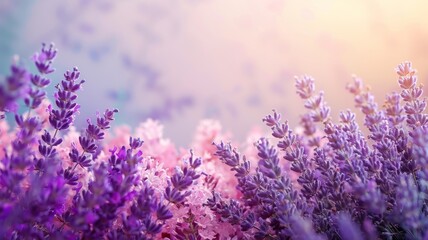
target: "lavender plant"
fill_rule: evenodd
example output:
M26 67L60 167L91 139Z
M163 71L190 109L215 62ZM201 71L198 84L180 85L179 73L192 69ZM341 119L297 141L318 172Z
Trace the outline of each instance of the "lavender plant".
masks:
M144 142L138 138L130 138L129 147L112 148L107 162L96 161L102 151L98 149L118 110L107 110L92 123L89 119L85 130L71 146L65 146L64 138L72 125L80 107L77 103L77 93L82 87L84 80L79 80L80 74L77 68L66 72L62 81L56 85L55 101L56 109L51 104L43 111L48 111L48 118L34 114L32 110L41 108L46 94L42 89L48 86L51 80L46 76L54 71L51 65L57 53L52 44L48 49L43 43L41 52L34 55L33 60L38 70L38 74L31 74L15 61L11 68L11 74L0 86L0 111L5 112L15 112L15 120L18 128L15 137L10 146L2 145L4 155L1 160L0 169L0 237L6 239L153 239L159 236L166 221L173 216L167 204L183 204L190 191L183 192L200 176L195 170L201 163L200 158L194 159L191 154L189 167L185 167L171 178L171 186L166 187L164 196L158 196L148 181L141 177L143 155L140 149ZM18 102L22 98L28 110L25 114L18 114ZM146 164L146 171L151 165ZM1 131L2 136L8 132Z
M11 132L3 130L6 123L2 113L0 121L0 235L4 239L264 239L428 239L427 199L428 189L428 117L422 87L417 85L417 74L408 61L400 64L396 70L401 91L387 95L383 107L379 107L370 92L357 77L346 88L355 96L355 104L364 114L364 125L369 132L365 134L356 121L356 115L348 109L340 113L338 122L333 121L323 92L316 93L313 77L305 76L296 79L297 94L302 98L307 112L301 116L300 127L294 131L278 112L274 111L262 120L270 128L272 137L262 137L255 144L257 156L244 156L229 143L217 142L210 146L205 138L214 135L204 130L197 149L204 159L191 155L179 154L162 140L158 131L160 127L150 120L135 137L125 134L129 140L114 141L107 132L119 110L108 109L93 120L88 119L86 128L76 134L73 124L79 110L78 95L84 83L77 68L66 72L63 79L56 87L53 104L49 104L44 90L52 81L48 75L54 71L52 63L58 53L53 45L43 45L41 51L32 57L38 73L32 74L15 60L11 67L11 73L0 85L0 113L8 112L15 115L16 129ZM228 173L217 174L211 168L222 169L229 166ZM236 181L232 179L226 174L233 174ZM143 155L143 149L152 155ZM170 170L161 164L173 166Z
M387 96L383 108L378 108L373 96L363 85L361 80L355 77L353 83L346 88L355 96L356 107L360 109L365 116L364 124L369 130L368 137L363 134L355 119L355 114L349 110L339 113L339 123L335 123L329 115L330 110L324 100L322 92L315 94L314 80L307 75L296 79L297 94L305 101L304 106L309 110L301 118L302 134L292 131L286 121L282 123L280 114L275 111L263 119L266 125L271 128L274 139L261 138L256 144L259 160L255 172L250 172L249 162L232 145L223 143L215 144L219 158L234 171L239 183L237 189L243 193L241 199L224 199L216 192L207 204L223 220L239 226L242 232L248 233L256 239L422 239L428 238L427 193L427 161L428 132L426 108L426 99L422 97L422 86L417 86L417 74L408 61L397 66L398 82L401 88L401 93L393 93ZM296 182L289 176L296 176Z

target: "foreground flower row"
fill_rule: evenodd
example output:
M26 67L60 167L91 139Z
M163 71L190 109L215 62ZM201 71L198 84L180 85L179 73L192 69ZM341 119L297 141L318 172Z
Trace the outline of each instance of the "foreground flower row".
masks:
M355 114L348 110L340 113L338 124L333 121L322 92L316 93L313 79L307 75L296 79L297 93L303 100L307 113L301 116L301 125L294 132L275 110L262 121L270 128L272 137L256 132L251 133L246 143L238 145L222 132L220 124L213 120L202 121L197 130L190 151L178 149L162 135L162 127L157 121L147 120L133 131L125 125L108 130L118 110L109 109L87 121L87 127L78 132L72 124L79 110L78 94L85 82L77 68L66 72L62 81L57 84L53 102L49 103L44 90L51 82L48 75L53 72L52 63L58 52L53 46L43 45L41 52L34 55L33 60L38 72L33 74L16 61L12 64L10 73L0 85L0 112L15 114L15 127L10 127L5 118L13 114L0 114L0 235L8 239L271 239L428 239L427 197L428 189L428 119L422 87L417 85L417 74L409 62L401 63L396 70L401 92L388 95L382 108L378 107L373 96L357 77L347 88L355 97L356 106L364 113L368 136L364 135L355 120Z

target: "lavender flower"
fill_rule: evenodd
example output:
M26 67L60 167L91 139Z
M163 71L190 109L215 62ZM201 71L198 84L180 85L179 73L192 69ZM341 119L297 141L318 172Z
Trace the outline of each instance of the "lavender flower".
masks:
M67 71L64 75L65 80L61 81L61 84L56 86L57 92L55 95L55 103L59 109L51 109L50 114L49 121L53 128L57 130L63 130L68 129L73 122L75 113L79 110L79 105L74 101L78 98L76 92L80 89L82 84L86 81L82 80L77 83L80 73L76 67L75 67L72 72Z
M51 80L45 77L45 76L55 71L51 66L51 65L57 53L57 50L53 48L54 46L52 43L49 48L50 49L46 49L46 45L42 44L41 54L36 53L33 58L35 64L40 74L31 74L31 82L33 86L28 90L28 96L24 100L25 104L30 110L28 114L29 116L31 110L37 108L42 102L46 95L46 92L42 89L48 86Z
M338 216L337 223L340 234L343 238L349 239L352 240L364 240L363 235L359 228L358 227L352 220L348 214L342 213L342 214Z
M85 132L87 136L79 136L79 143L83 151L79 152L75 146L73 145L70 153L69 154L70 159L74 162L74 166L72 168L71 166L64 170L60 170L69 185L76 185L76 175L75 170L77 166L84 168L88 168L92 166L92 162L95 160L96 156L97 145L97 141L104 139L104 134L103 130L108 129L112 120L113 120L113 115L119 111L116 109L111 110L107 109L102 117L98 116L97 121L97 125L92 124L89 119L87 128ZM133 141L130 138L130 143L132 150L136 145L143 144L138 140ZM120 151L125 151L123 146L123 149Z
M21 66L15 61L11 66L10 71L11 69L11 74L7 77L5 83L0 85L0 112L11 112L9 111L15 112L17 107L16 101L20 98L24 96L27 91L29 82L30 76L27 70Z
M215 156L228 167L237 180L236 188L240 193L235 199L216 192L216 185L223 179L212 177L201 171L202 160L191 154L165 181L155 182L168 171L153 163L151 158L145 158L141 149L147 149L140 138L129 137L129 143L113 147L109 155L102 151L102 142L118 110L113 109L97 115L96 121L88 120L86 128L72 146L64 146L64 133L73 123L80 105L76 104L77 94L83 83L77 68L66 72L55 94L55 107L49 107L49 126L43 130L43 123L31 110L39 107L45 96L44 89L50 82L46 75L53 71L52 62L58 52L54 48L43 45L41 52L33 57L39 74L30 74L23 66L13 63L11 75L0 86L0 111L16 111L17 101L23 100L29 110L26 115L15 114L16 130L8 146L4 146L0 161L0 236L9 239L156 239L162 237L185 239L221 238L222 231L213 227L208 232L205 226L210 219L229 227L236 239L425 239L428 235L428 167L428 117L422 87L417 85L417 74L409 62L401 63L396 70L401 92L387 95L383 106L379 107L369 90L357 77L347 88L354 95L356 107L365 115L364 124L369 130L367 136L357 123L355 114L349 110L341 112L336 123L330 115L330 109L325 101L323 92L315 92L314 79L308 76L296 78L296 89L307 111L301 117L302 131L295 131L276 111L262 119L271 130L272 137L263 137L254 143L258 159L255 169L251 168L250 161L229 143L214 143ZM193 204L194 194L202 194L209 199L201 206ZM62 158L63 149L68 149L69 162ZM171 226L175 213L179 213L178 222ZM198 180L205 174L204 183ZM150 172L153 176L143 175Z
M52 60L56 57L57 53L57 49L54 49L54 45L52 42L49 47L50 48L46 48L46 44L44 42L40 53L35 53L33 57L33 59L38 70L41 74L48 74L53 72L54 70L51 65L52 64Z
M263 119L277 141L276 148L265 137L256 142L259 159L258 167L254 173L243 170L242 156L229 144L216 144L217 154L221 160L237 173L238 184L237 188L243 193L240 201L224 199L216 192L207 204L222 220L240 226L242 231L251 232L255 238L271 237L281 239L291 238L302 239L321 239L325 237L332 239L343 237L353 239L376 239L376 235L387 238L423 239L426 235L427 223L426 197L428 186L426 166L427 127L426 101L422 98L422 88L416 86L417 76L410 63L406 62L398 66L399 84L402 89L401 94L393 93L387 96L383 109L379 109L372 94L363 85L361 80L357 78L347 88L355 97L356 106L365 114L365 124L371 133L366 138L356 122L355 114L348 110L340 113L340 123L334 123L329 116L329 108L323 100L323 93L315 94L314 80L307 75L296 79L297 94L305 101L304 106L309 110L300 118L304 130L302 135L293 132L286 121L281 123L281 116L275 111ZM278 149L291 165L289 169L297 175L297 180L293 185L287 178L285 164L278 160ZM322 128L324 133L317 129Z
M188 160L188 166L184 166L184 167L180 169L176 169L175 174L171 178L171 180L165 190L164 196L167 201L171 203L180 205L184 202L186 197L192 193L190 191L186 191L187 187L188 189L192 183L200 177L200 174L196 170L201 164L201 159L199 158L194 159L193 152L194 151L190 151L190 156Z

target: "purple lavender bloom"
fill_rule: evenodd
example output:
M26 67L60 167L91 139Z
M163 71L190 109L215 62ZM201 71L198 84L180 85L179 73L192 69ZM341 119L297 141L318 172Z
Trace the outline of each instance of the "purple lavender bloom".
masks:
M343 213L338 216L337 221L339 232L342 238L348 239L351 240L362 240L364 239L363 235L361 231L355 223L354 223L349 215Z
M293 133L288 125L287 121L281 123L281 116L276 111L262 119L272 131L272 136L278 141L275 145L262 138L256 144L258 151L259 163L255 173L244 170L245 156L241 156L230 144L216 144L218 157L235 172L238 180L237 189L243 193L238 202L223 198L215 192L206 204L224 220L237 225L235 216L240 216L241 231L251 232L255 238L275 236L281 239L293 238L317 239L321 238L336 239L342 237L357 239L377 239L377 229L381 237L389 238L422 239L426 234L428 218L425 205L428 186L427 155L428 115L424 113L427 105L425 99L420 99L423 90L416 85L416 71L412 69L410 63L402 63L397 71L402 92L388 95L383 109L378 108L373 96L362 84L360 79L354 77L354 83L348 86L349 91L355 95L356 106L365 114L365 125L370 131L366 138L356 122L355 114L349 111L340 112L340 123L334 123L329 115L330 110L323 99L323 93L315 94L314 80L307 76L296 79L297 92L304 101L304 106L309 110L301 117L301 124L304 128L303 134ZM285 174L284 165L278 157L279 152L292 165L288 168L297 175L297 182L292 184ZM338 215L339 212L349 212L347 216ZM319 122L323 131L319 131Z
M5 83L0 85L0 111L5 112L13 111L14 112L16 111L17 105L16 101L20 98L23 97L28 90L28 85L30 76L26 69L19 65L15 63L11 65L11 73L6 79Z
M80 136L79 138L79 142L84 152L89 153L95 153L97 146L95 144L95 140L91 138L87 137L84 137Z
M164 195L165 199L170 202L176 204L180 204L186 200L184 199L192 193L189 191L183 192L183 193L179 191L179 190L170 186L169 186L167 187L166 187Z
M269 178L275 179L280 177L281 175L281 169L279 165L279 158L278 158L276 149L272 146L270 146L268 141L264 138L262 138L257 142L256 146L259 152L258 155L260 157L259 164L259 171Z
M241 193L237 199L226 198L213 190L219 180L206 176L204 184L214 191L205 204L217 215L218 219L236 226L236 238L247 236L253 239L425 239L428 235L428 167L428 116L425 112L427 104L423 96L422 86L417 86L417 74L408 61L397 67L398 81L402 92L387 95L384 106L379 108L371 93L362 85L362 81L356 77L348 89L355 97L355 103L365 116L364 125L370 130L367 136L360 129L355 114L348 110L340 113L338 124L330 116L330 109L324 100L324 92L315 93L314 80L307 75L296 79L297 94L302 98L307 112L301 116L302 131L293 132L287 121L281 121L281 115L275 111L262 120L271 129L273 138L262 138L255 143L258 160L255 170L250 169L250 161L229 143L214 143L217 157L231 169L237 180L236 188ZM51 82L45 75L53 71L51 64L57 53L52 44L48 49L44 44L42 50L33 57L40 74L31 75L19 65L13 64L11 74L0 87L0 111L14 111L18 100L23 99L29 111L26 116L15 114L16 136L5 149L0 166L0 236L9 239L154 239L158 237L168 220L174 216L168 207L172 204L179 208L191 205L187 198L191 193L191 187L200 177L201 158L194 157L192 150L182 166L178 167L160 194L140 174L140 166L144 160L141 148L143 140L130 137L128 146L118 146L111 150L108 161L93 165L100 152L100 144L117 111L108 109L102 114L98 114L95 122L89 121L79 140L81 151L73 145L68 155L74 165L64 169L58 153L63 140L60 131L70 127L78 110L77 93L84 81L79 81L80 72L76 69L66 72L55 94L55 109L50 108L49 122L54 129L52 135L47 129L43 131L41 121L31 114L31 109L38 107L45 96L43 89ZM175 239L200 239L193 208L168 236ZM81 167L91 175L85 188L76 167ZM72 203L67 197L73 194ZM38 142L38 152L33 151Z
M406 236L409 238L422 239L426 231L428 224L424 211L425 206L424 199L421 192L418 191L418 187L415 182L413 176L406 174L402 174L399 180L399 184L397 188L396 197L396 205L394 211L394 217L399 224L404 228L406 232Z
M180 205L186 200L184 199L192 193L186 190L197 180L200 176L196 169L201 165L201 159L199 158L194 159L193 151L190 151L190 156L188 160L187 158L188 166L187 164L179 169L176 169L176 171L173 175L168 183L168 185L165 190L164 196L166 200L172 203Z
M124 224L124 230L129 233L134 233L136 237L150 238L160 233L162 229L163 223L166 220L172 218L172 214L165 205L161 204L156 197L152 188L146 186L138 196L136 204L133 204L131 208L131 215L127 217L126 221Z
M82 84L86 81L82 80L78 83L77 80L80 75L80 73L77 68L74 68L72 73L68 71L64 74L65 80L61 81L61 84L57 84L57 92L55 95L55 103L59 109L51 109L50 112L49 123L57 130L63 130L68 129L74 120L74 116L78 110L80 106L75 103L77 96L76 91L80 89Z
M130 142L129 146L130 144L130 148L135 150L135 149L139 148L143 145L144 141L143 141L139 138L134 138L130 137L129 142Z
M87 128L85 132L87 136L79 136L79 143L83 151L79 152L74 146L69 154L70 158L75 164L73 170L79 165L84 168L87 168L91 166L93 161L96 156L96 153L98 146L96 145L97 141L104 139L104 134L103 130L108 129L112 120L114 121L113 114L118 112L118 109L110 110L107 109L105 112L103 117L97 117L104 123L101 127L99 124L95 125L88 119L88 124ZM78 76L77 72L75 77L79 77Z
M32 74L31 77L31 83L35 86L39 88L43 88L48 86L49 85L51 81L49 79L39 76L41 75L36 74Z
M46 44L44 42L40 53L35 53L33 57L33 59L38 70L41 74L47 74L51 73L56 70L51 67L52 61L55 57L57 53L57 49L54 49L54 44L50 44L49 48L46 48Z
M297 215L296 215L292 217L291 217L290 221L291 225L290 229L284 230L282 234L285 236L293 236L293 239L298 239L317 240L321 240L326 239L325 236L316 233L312 226L311 222ZM349 239L345 237L344 239Z
M160 203L159 202L157 208L156 213L157 219L163 221L172 218L173 216L171 212L167 207L168 206L163 205Z
M47 74L51 74L54 70L51 67L52 62L56 55L57 51L56 49L53 49L53 44L51 44L49 49L45 48L45 44L42 44L42 49L40 54L36 53L33 58L35 64L39 71L39 74L31 74L31 82L33 86L28 90L28 96L24 100L26 106L30 109L36 109L42 102L46 95L46 92L42 89L48 86L50 82L50 79L43 77Z

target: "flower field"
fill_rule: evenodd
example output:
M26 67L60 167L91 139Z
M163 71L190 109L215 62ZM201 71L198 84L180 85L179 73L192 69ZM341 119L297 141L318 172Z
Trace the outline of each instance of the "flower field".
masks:
M31 57L37 71L31 72L27 66L15 59L0 86L0 236L5 239L353 239L428 239L428 118L422 84L418 84L418 74L409 61L397 65L397 92L390 93L381 104L376 102L369 88L357 77L346 87L360 112L341 111L337 122L324 98L324 92L315 90L315 80L307 75L295 78L296 91L306 112L300 116L300 126L291 126L281 114L274 110L262 119L268 134L258 131L250 132L246 142L235 141L223 131L220 123L212 119L204 120L196 127L193 140L189 147L178 146L164 136L162 123L156 120L148 119L135 128L125 125L114 125L114 120L120 113L120 109L109 109L93 114L83 129L77 129L73 124L86 103L79 101L78 94L85 85L77 67L65 72L62 79L50 79L58 50L52 45L45 45ZM363 115L364 125L357 124L356 115ZM54 89L54 96L47 94L46 89Z

